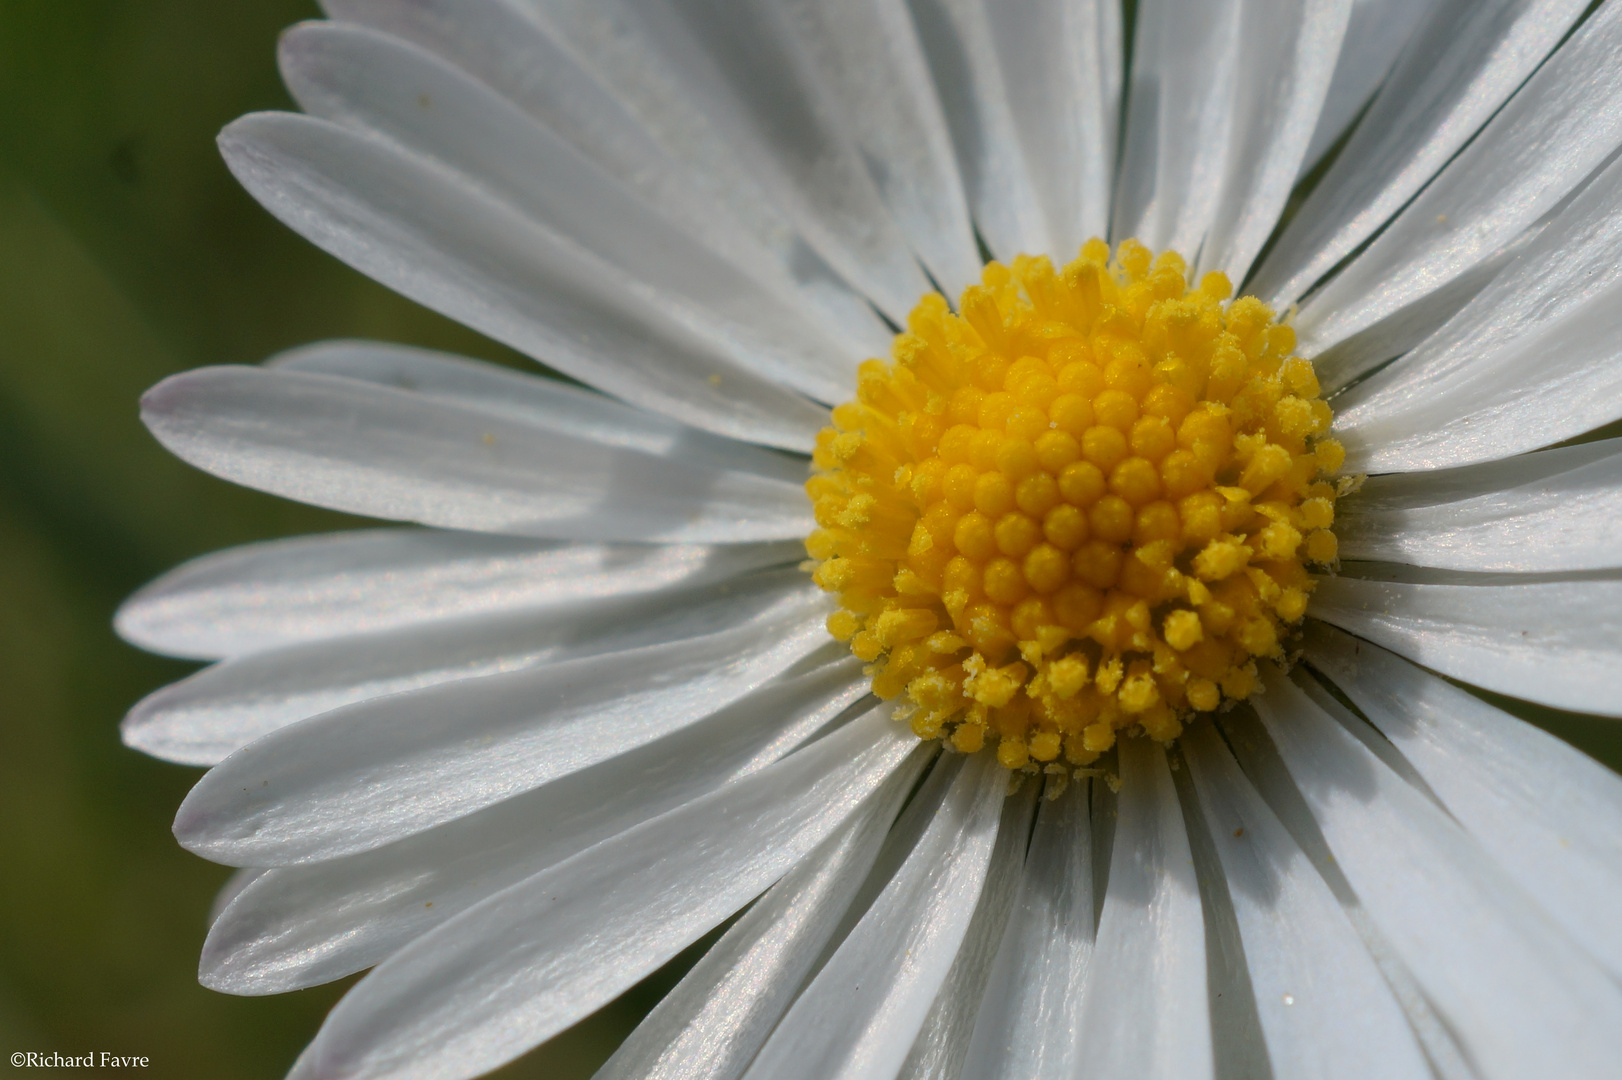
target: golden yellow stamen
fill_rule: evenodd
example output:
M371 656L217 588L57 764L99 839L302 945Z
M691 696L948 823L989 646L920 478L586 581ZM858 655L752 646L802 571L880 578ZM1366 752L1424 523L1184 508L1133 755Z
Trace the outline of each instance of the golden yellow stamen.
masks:
M989 264L953 314L940 295L925 295L894 342L891 363L871 359L860 367L856 399L833 410L833 426L819 434L808 488L819 527L806 541L819 586L840 596L828 630L870 666L875 693L907 699L899 714L921 739L941 739L965 753L991 747L1007 768L1090 764L1127 729L1169 742L1192 715L1250 695L1256 684L1255 658L1282 656L1282 642L1303 616L1313 583L1305 565L1335 560L1333 476L1344 460L1310 362L1293 355L1295 334L1254 297L1234 300L1226 276L1211 273L1191 290L1183 258L1127 240L1115 250L1094 239L1059 273L1045 257Z

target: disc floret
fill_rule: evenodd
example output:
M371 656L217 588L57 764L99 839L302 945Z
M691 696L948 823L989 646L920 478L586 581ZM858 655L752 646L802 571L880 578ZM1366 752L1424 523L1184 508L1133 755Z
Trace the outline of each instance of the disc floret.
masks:
M970 753L991 745L1009 768L1090 764L1127 729L1170 742L1191 716L1248 696L1256 686L1256 658L1279 657L1314 585L1306 565L1335 562L1333 477L1345 459L1310 362L1294 355L1295 333L1254 297L1233 300L1227 277L1213 272L1191 288L1183 258L1126 240L1114 251L1094 239L1060 272L1044 256L989 263L953 313L939 294L924 296L893 344L891 361L869 360L860 367L856 398L833 411L833 426L819 434L808 488L819 527L806 541L818 585L840 597L827 629L868 664L877 695L905 700L898 713L918 735Z

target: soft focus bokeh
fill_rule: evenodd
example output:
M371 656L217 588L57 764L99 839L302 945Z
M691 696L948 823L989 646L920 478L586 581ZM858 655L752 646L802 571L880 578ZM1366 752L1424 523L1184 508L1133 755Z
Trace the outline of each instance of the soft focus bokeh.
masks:
M284 229L239 190L216 155L213 134L244 111L290 106L274 69L274 44L280 28L318 14L313 0L5 0L0 5L0 1050L148 1055L147 1076L225 1080L281 1077L344 986L266 999L236 999L201 989L194 968L212 896L229 872L182 852L168 833L173 811L200 771L152 761L120 746L116 723L131 703L191 667L141 654L113 637L110 616L123 596L176 563L216 548L267 537L350 526L353 521L226 485L168 458L137 422L139 394L167 374L200 365L256 362L285 347L325 337L365 336L442 348L522 366L533 364L366 281ZM670 969L497 1076L586 1078L674 977ZM1622 760L1615 724L1510 705L1616 767Z
M532 363L377 286L294 236L241 192L217 156L213 136L229 120L251 110L292 107L274 68L278 31L319 13L314 0L5 0L0 5L0 1061L18 1050L148 1055L147 1076L225 1080L282 1077L344 986L264 999L228 998L196 984L196 960L212 896L230 872L181 851L168 831L175 808L200 771L157 762L121 747L116 725L130 704L194 666L144 655L115 639L109 620L122 597L178 562L219 547L272 536L347 527L354 521L217 482L169 457L140 427L136 402L146 388L172 372L208 364L257 362L281 349L319 338L362 336L420 344L531 367ZM587 1078L667 984L658 978L498 1076Z

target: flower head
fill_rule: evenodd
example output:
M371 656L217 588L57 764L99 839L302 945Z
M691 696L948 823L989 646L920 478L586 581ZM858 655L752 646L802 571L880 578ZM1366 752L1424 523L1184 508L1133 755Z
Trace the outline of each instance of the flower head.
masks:
M589 387L391 345L339 341L165 381L142 402L148 427L186 461L264 491L412 525L255 545L185 565L130 599L118 628L149 649L218 662L138 704L123 728L131 746L209 769L180 808L175 834L192 851L239 868L203 948L202 981L229 993L270 994L366 970L293 1069L294 1077L473 1077L579 1021L733 916L738 917L604 1068L603 1078L1611 1076L1622 1049L1622 779L1459 684L1570 710L1622 717L1622 444L1584 436L1622 417L1622 1L1139 0L1126 84L1121 11L1109 0L1024 5L573 0L326 0L332 20L293 28L282 41L283 74L306 113L245 116L221 136L227 163L272 213L344 260Z

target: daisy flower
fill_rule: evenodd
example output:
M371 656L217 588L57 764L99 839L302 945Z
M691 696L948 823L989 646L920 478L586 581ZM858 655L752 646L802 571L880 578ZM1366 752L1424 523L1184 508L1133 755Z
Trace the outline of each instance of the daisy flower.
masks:
M118 629L146 649L216 662L139 703L123 726L131 747L209 769L181 806L174 831L190 851L238 868L203 946L202 982L231 994L272 994L364 971L294 1067L293 1077L472 1077L509 1061L595 1011L716 928L726 930L598 1074L603 1078L1604 1077L1622 1068L1622 780L1464 685L1567 710L1622 717L1622 441L1584 437L1622 415L1622 2L1575 0L1140 0L1128 20L1112 1L324 0L330 18L286 33L281 68L304 113L248 115L220 137L227 164L269 211L341 260L576 380L575 384L397 346L343 340L166 380L143 400L144 421L172 452L215 475L304 502L407 524L234 548L180 567L127 602Z

